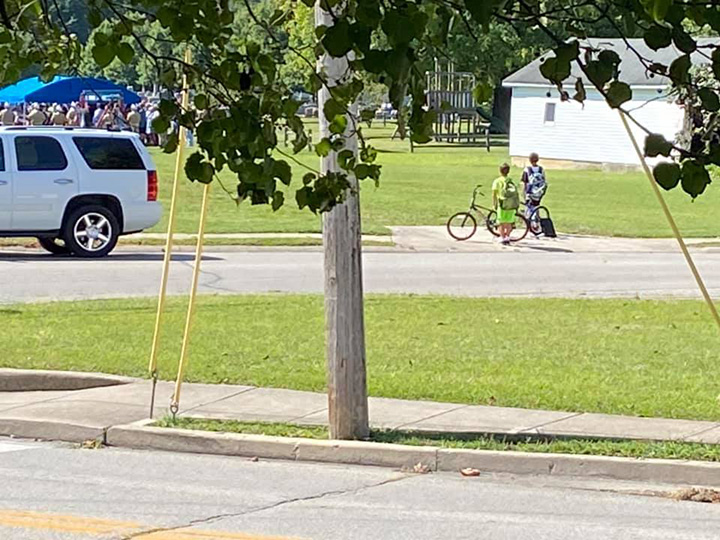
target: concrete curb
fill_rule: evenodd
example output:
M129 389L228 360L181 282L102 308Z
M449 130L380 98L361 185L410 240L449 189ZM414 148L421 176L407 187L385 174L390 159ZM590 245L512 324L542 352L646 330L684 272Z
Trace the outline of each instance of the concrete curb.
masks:
M0 368L0 392L41 391L54 391L77 390L126 384L137 381L133 378L93 373L41 370L31 370Z
M105 431L103 428L56 421L4 418L0 420L0 435L22 438L60 441L80 443L89 440L102 439Z
M135 423L111 428L106 432L106 445L120 447L260 458L379 466L397 468L408 468L420 463L432 471L456 472L465 467L476 468L486 473L501 473L605 478L619 480L712 486L720 486L720 463L677 460L639 459L614 457L496 451L449 449L356 441L332 441L199 431L151 427L151 419Z

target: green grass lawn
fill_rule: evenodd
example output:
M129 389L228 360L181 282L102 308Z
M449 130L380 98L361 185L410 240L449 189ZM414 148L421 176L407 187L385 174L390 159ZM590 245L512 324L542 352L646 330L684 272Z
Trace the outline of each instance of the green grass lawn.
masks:
M720 420L720 386L717 330L700 301L470 299L422 296L369 296L366 302L367 360L370 393L375 396L647 416ZM261 295L257 296L200 297L190 354L189 381L237 383L318 391L325 389L323 302L321 295ZM0 311L0 322L4 330L2 367L82 370L145 376L154 317L155 300L147 299L7 306ZM186 301L175 297L169 301L160 360L160 377L173 378L177 362Z
M363 228L366 233L383 234L389 225L441 225L455 212L466 209L473 187L480 182L486 186L488 196L490 183L497 175L497 166L508 158L506 147L495 147L489 154L485 149L434 145L420 146L411 155L408 142L390 140L392 127L368 129L366 135L380 151L379 161L383 166L383 176L377 189L370 180L361 185ZM594 170L562 171L548 170L550 187L545 202L551 209L557 228L563 232L625 236L666 237L671 233L645 177L640 172L622 173ZM214 184L207 232L315 232L320 230L320 218L307 211L299 211L294 201L294 186L284 208L275 213L267 206L253 207L246 202L239 206L218 186ZM717 216L720 212L720 194L715 184L694 202L679 189L665 195L684 234L688 236L720 236ZM182 232L194 232L197 227L202 187L183 180L177 229ZM174 170L175 157L151 149L159 170L161 199L167 204ZM299 159L308 166L318 168L318 157L306 151ZM220 177L226 188L232 192L235 185L231 174L226 172ZM163 231L167 225L164 220L154 231ZM518 180L522 171L514 168L512 175Z

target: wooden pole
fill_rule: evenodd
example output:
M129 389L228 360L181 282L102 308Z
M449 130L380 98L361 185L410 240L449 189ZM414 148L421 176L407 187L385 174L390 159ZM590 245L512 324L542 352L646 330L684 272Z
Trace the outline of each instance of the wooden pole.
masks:
M345 202L324 215L323 234L325 273L326 350L330 436L335 439L366 439L369 435L362 277L360 212L356 178L351 175L349 179L352 186ZM318 63L318 71L326 75L329 87L340 84L349 71L348 57L336 58L324 53ZM321 138L330 136L329 123L323 114L324 105L331 96L328 88L322 87L318 95L319 121ZM333 26L334 16L322 9L319 0L315 7L315 26ZM345 147L357 154L358 146L353 119L349 118ZM327 158L321 158L321 169L323 173L339 171L336 152L332 152ZM357 119L355 106L352 111Z

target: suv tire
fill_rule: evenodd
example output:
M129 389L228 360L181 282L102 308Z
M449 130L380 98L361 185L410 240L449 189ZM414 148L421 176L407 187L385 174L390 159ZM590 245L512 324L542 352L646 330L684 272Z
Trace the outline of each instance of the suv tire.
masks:
M66 244L57 244L58 240L63 240L58 238L39 237L37 240L41 247L50 253L54 255L65 255L70 254L70 250Z
M88 205L77 208L69 214L63 229L63 239L73 255L83 258L97 258L104 257L114 249L120 233L118 219L108 208L98 205Z

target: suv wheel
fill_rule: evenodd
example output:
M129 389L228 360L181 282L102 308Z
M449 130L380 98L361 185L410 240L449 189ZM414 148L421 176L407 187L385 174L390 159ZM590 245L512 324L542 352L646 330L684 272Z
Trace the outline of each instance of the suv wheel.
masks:
M67 246L74 255L83 258L98 258L107 255L116 245L119 234L119 222L113 213L103 206L95 205L87 205L74 210L68 217L63 230L63 237Z
M70 250L61 238L53 238L41 237L37 239L41 247L47 251L54 255L65 255L70 253Z

